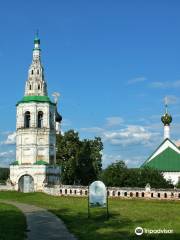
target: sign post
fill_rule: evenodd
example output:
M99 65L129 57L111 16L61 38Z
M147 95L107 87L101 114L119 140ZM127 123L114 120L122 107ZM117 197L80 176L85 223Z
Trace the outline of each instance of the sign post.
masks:
M94 181L93 184L92 182L88 188L88 219L90 216L90 208L96 208L94 207L102 208L106 208L107 220L109 217L108 200L108 194L107 189L103 182L99 181Z

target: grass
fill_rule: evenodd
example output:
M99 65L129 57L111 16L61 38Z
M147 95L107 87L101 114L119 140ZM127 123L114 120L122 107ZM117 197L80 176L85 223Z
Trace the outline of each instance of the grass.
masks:
M0 204L0 240L22 240L25 238L26 224L26 220L24 215L15 207L7 204L1 203Z
M92 240L96 239L101 240L119 240L152 239L180 240L180 202L176 201L143 200L133 199L109 199L110 220L106 220L106 213L105 209L91 209L91 218L87 219L87 199L79 197L59 197L51 196L41 193L30 193L26 194L15 192L0 192L0 199L14 200L20 202L32 204L46 208L62 219L66 224L70 231L76 235L81 240ZM136 236L134 233L134 229L138 226L149 229L173 229L174 234L165 235L161 234L160 235L156 234L151 235L145 234L141 236Z

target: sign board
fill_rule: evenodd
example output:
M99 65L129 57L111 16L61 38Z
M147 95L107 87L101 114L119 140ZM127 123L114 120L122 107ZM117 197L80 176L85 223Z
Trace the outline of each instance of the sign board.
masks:
M105 186L103 182L99 181L96 181L92 183L89 187L89 203L90 207L106 207L107 203L107 191Z

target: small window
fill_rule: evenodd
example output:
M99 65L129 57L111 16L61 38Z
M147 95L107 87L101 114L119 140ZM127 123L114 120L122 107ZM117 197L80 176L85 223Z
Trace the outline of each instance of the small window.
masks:
M131 191L130 193L130 197L133 197L133 193Z
M151 198L153 198L153 193L151 193Z
M67 194L67 189L65 189L65 194Z
M29 90L31 90L31 83L29 86Z
M50 113L49 117L50 125L50 129L54 129L53 116L51 112Z
M167 198L167 193L164 193L164 198Z
M158 193L158 198L160 198L160 193Z
M38 128L42 128L43 126L43 112L41 111L39 112L38 113Z
M136 197L139 197L139 192L136 192Z
M26 128L30 128L30 112L28 111L26 111L24 117L24 127Z
M124 196L127 196L127 192L124 192Z
M143 193L142 191L141 196L144 197L144 192Z
M39 70L37 70L37 74L39 74Z
M32 76L34 72L33 73L33 69L31 72Z
M40 84L38 84L38 90L40 90Z
M120 196L120 192L118 190L118 196Z

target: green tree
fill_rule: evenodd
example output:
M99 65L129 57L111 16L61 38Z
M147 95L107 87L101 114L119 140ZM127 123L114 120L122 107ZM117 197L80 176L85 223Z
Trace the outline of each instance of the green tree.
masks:
M80 142L79 138L78 133L72 130L70 130L61 135L62 134L57 135L57 141L56 145L57 149L57 156L56 158L57 164L61 166L61 181L65 184L73 184L77 182L76 174L78 162L78 156L80 149Z
M0 181L1 183L5 183L9 176L9 168L0 168Z
M102 168L102 164L101 163L102 159L102 155L101 152L103 148L103 146L100 138L95 138L95 140L83 140L81 143L81 145L78 157L77 176L79 180L79 183L83 185L87 185L91 183L92 181L97 180Z
M124 184L126 177L127 171L127 167L123 161L120 160L113 163L106 168L106 169L102 171L101 178L102 181L108 186L124 186Z
M101 178L107 186L128 187L140 187L144 188L145 187L148 182L152 188L166 188L173 187L172 183L170 181L166 181L163 176L163 174L159 171L158 170L147 167L142 168L128 169L124 162L122 161L118 161L114 163L113 163L106 168L106 169L102 171Z
M138 187L143 187L148 183L149 183L151 187L156 188L166 188L173 187L171 181L167 181L163 176L163 175L159 170L148 167L143 167L138 170L139 172L139 176Z
M101 170L102 166L101 161L102 163L102 157L101 152L103 148L103 145L100 138L96 138L93 140L80 140L78 133L73 130L69 130L62 135L57 135L57 162L61 167L62 171L61 176L61 180L63 184L77 184L86 185L93 181L97 179Z

